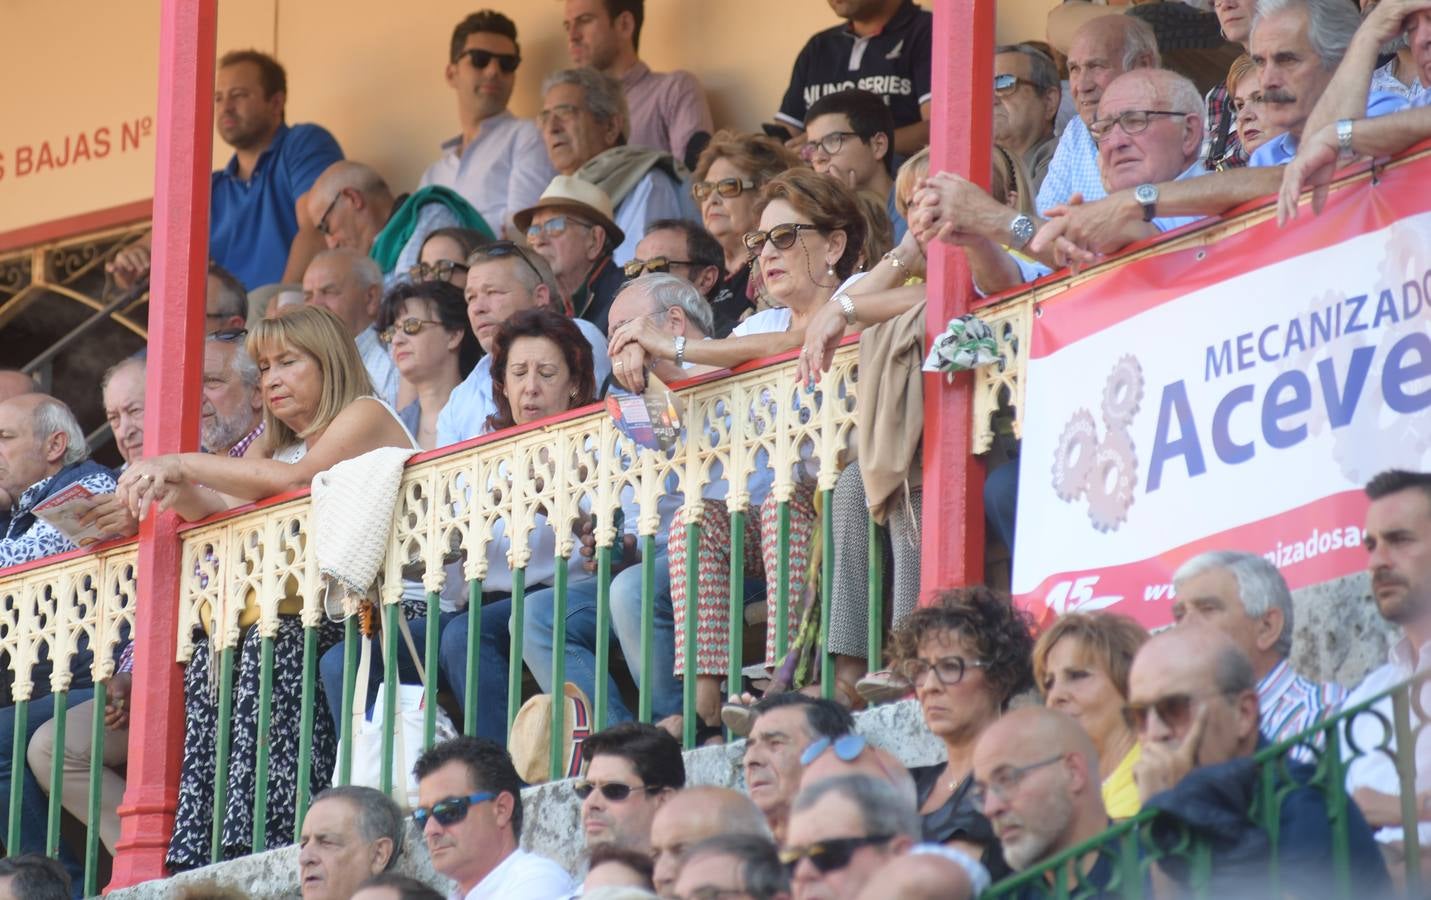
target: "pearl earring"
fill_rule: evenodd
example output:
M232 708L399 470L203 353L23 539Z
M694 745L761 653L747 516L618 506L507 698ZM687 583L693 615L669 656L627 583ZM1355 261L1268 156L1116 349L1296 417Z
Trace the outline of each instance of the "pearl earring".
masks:
M832 265L827 267L827 276L835 276L835 271Z

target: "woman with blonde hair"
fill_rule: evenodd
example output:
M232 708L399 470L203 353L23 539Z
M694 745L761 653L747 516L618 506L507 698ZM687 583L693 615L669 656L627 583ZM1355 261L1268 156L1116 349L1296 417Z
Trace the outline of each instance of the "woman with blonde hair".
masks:
M1111 819L1124 819L1135 815L1141 806L1132 771L1140 755L1135 733L1123 718L1123 708L1128 698L1128 681L1133 659L1149 636L1145 629L1129 617L1107 612L1064 614L1040 635L1033 652L1034 678L1047 706L1073 717L1091 738L1097 750L1104 804Z

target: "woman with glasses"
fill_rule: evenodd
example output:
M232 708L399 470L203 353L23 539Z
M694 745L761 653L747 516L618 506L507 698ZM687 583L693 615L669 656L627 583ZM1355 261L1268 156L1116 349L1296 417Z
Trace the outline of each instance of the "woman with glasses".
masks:
M1033 652L1034 678L1047 706L1071 716L1088 733L1098 752L1103 801L1109 817L1121 820L1135 815L1141 806L1133 775L1133 768L1140 756L1136 735L1125 720L1123 710L1128 698L1128 680L1134 656L1149 637L1145 629L1128 617L1109 612L1064 614L1040 635Z
M418 263L409 270L409 280L415 283L434 281L446 281L454 285L459 291L464 290L468 268L465 261L474 250L491 242L484 234L472 229L453 227L437 229L428 234L420 250Z
M927 728L945 744L946 762L912 769L926 841L948 844L981 859L996 882L1009 871L991 826L973 797L972 757L979 737L1008 707L1013 697L1031 687L1032 621L1006 596L981 585L943 591L933 606L916 609L891 635L889 652L894 670L913 684Z
M436 430L438 416L447 403L452 391L472 370L481 356L481 349L469 325L462 291L447 280L431 280L417 283L403 282L387 293L382 303L377 322L379 337L388 348L399 374L416 391L417 399L399 412L399 417L424 450L437 447Z
M724 130L716 133L699 157L693 176L692 190L706 228L719 242L725 254L725 285L716 292L714 337L725 337L748 311L754 309L755 292L751 284L751 258L742 237L757 228L758 218L757 202L761 188L781 172L803 167L799 157L780 142L764 135L744 134Z
M767 309L741 322L728 338L688 343L646 319L626 322L611 335L613 375L630 391L644 390L646 362L652 358L728 367L799 347L806 325L825 304L839 301L839 291L853 273L864 244L866 224L852 190L809 169L793 169L777 176L762 189L756 206L760 228L744 235L744 242L778 308ZM698 547L686 548L684 510L673 517L668 548L674 617L676 676L697 677L696 708L703 728L713 735L720 721L720 683L727 670L727 627L730 592L730 522L723 503L705 503ZM789 561L790 598L803 596L815 515L813 507L814 465L806 459L797 464L796 488L789 500L789 541L784 547L780 540L780 505L771 489L775 476L763 452L757 456L746 523L747 575L772 580L783 554ZM696 673L684 673L684 618L694 612L699 619ZM776 666L776 590L769 590L765 661ZM701 571L695 598L686 596L686 560ZM762 409L776 402L772 396L758 402ZM799 616L789 616L792 634Z
M201 452L148 457L127 469L117 491L138 518L169 507L190 521L245 503L309 486L314 476L340 462L379 448L417 446L394 412L376 396L353 340L339 318L324 308L308 305L277 318L260 320L247 336L246 350L259 366L264 407L264 450L238 458ZM220 858L231 858L248 853L252 843L259 704L267 702L270 715L266 842L270 849L290 842L296 809L305 630L298 615L281 613L272 651L272 691L266 698L260 689L262 643L257 628L249 627L241 636L234 673L233 727L228 764L228 792L222 822ZM175 826L166 861L172 871L209 864L215 778L217 705L209 640L198 634L185 674L186 731ZM313 716L311 786L314 793L324 788L333 768L337 739L332 718ZM328 623L318 629L319 655L338 641L342 629Z

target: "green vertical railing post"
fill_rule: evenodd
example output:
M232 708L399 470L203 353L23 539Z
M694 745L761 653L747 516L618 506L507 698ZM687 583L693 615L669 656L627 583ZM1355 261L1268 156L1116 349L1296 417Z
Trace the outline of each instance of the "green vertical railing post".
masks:
M564 701L566 626L569 558L557 556L554 574L552 619L553 623L551 677L551 728L549 750L549 777L553 782L562 778Z
M744 634L745 630L744 603L745 533L746 511L739 510L730 512L730 534L731 542L728 623L728 645L727 696L733 698L740 695L742 686Z
M594 688L594 731L600 731L606 726L607 720L610 661L612 547L598 547L596 551L597 581L597 616L595 642L595 664L596 678ZM616 541L623 541L623 535L617 535Z
M787 653L789 640L790 568L790 533L791 527L789 501L780 501L778 505L778 544L775 658L766 660L767 667L772 668L778 666Z
M868 521L868 560L867 670L872 671L882 670L884 578L884 554L879 525L871 516Z
M1118 856L1117 865L1119 874L1118 887L1123 900L1142 900L1144 893L1144 881L1138 844L1139 832L1138 827L1129 827L1124 833L1121 839L1121 851Z
M424 708L424 726L423 749L428 749L435 743L436 729L438 670L438 661L441 625L440 618L440 608L441 598L439 592L428 592L427 596L424 658L422 662L425 677Z
M1403 829L1403 854L1405 870L1406 897L1423 896L1418 820L1417 771L1416 746L1419 733L1412 728L1410 691L1420 691L1429 683L1423 678L1413 678L1402 688L1395 690L1391 696L1394 730L1396 741L1396 766L1400 782L1400 799ZM1345 781L1332 782L1340 785Z
M697 620L699 615L698 578L699 526L693 523L687 523L685 538L685 587L686 607L683 625L684 645L683 717L683 748L694 748L697 725L696 696L697 674Z
M650 723L653 717L653 686L654 670L652 657L654 638L655 568L655 536L647 535L642 537L641 616L641 631L639 667L641 674L638 696L638 720L644 723Z
M67 691L56 691L53 695L54 699L53 714L54 729L53 744L54 751L51 766L51 788L48 800L45 854L53 858L58 856L59 830L62 810L61 801L64 773L66 711L67 707ZM24 765L25 755L14 757L18 764L16 768ZM12 781L23 780L11 772Z
M464 734L472 736L476 735L476 720L479 683L479 659L481 631L482 579L474 579L468 583L469 594L467 611L469 628L465 667L464 720Z
M19 847L22 794L24 778L11 776L9 810L6 845L7 849ZM23 765L26 757L26 749L25 740L27 729L28 700L20 700L14 704L15 711L12 747L12 759L15 765ZM62 753L62 748L57 748L57 754ZM11 855L16 855L12 849Z
M821 696L828 700L834 699L836 686L833 658L829 650L829 626L832 608L832 594L834 577L834 543L833 490L821 491L821 548L820 591L821 617L818 631L820 648L819 653L820 666Z
M317 628L304 626L299 743L294 826L294 843L298 842L301 836L301 828L311 799L313 743L317 696L316 673L318 656L317 645Z
M232 700L234 672L233 656L237 648L222 648L219 652L220 679L217 730L215 737L215 784L211 844L211 862L216 863L222 861L223 847L222 843L224 815L227 802L228 763L232 730Z
M507 705L507 737L510 738L512 727L521 704L523 663L523 647L525 588L525 567L512 570L511 616L509 658L509 679Z
M1334 786L1324 791L1332 842L1332 857L1335 896L1345 899L1351 897L1350 842L1348 822L1349 812L1348 808L1349 798L1343 787L1346 783L1345 771L1338 728L1331 727L1322 732L1326 740L1324 752L1327 759L1329 777L1328 784ZM1278 883L1275 879L1272 883L1275 889ZM1276 847L1275 842L1272 846L1275 855Z
M96 682L93 699L90 766L87 802L87 820L84 859L83 893L87 898L98 894L98 862L100 843L100 832L101 796L100 787L103 764L105 733L105 712L107 704L107 685L105 681Z
M271 729L274 639L270 637L263 637L261 645L260 686L258 705L255 776L255 789L253 805L252 852L257 853L266 848L267 811Z
M353 724L353 715L356 687L356 671L360 640L369 640L359 633L357 615L346 618L344 625L344 663L341 705L341 720L339 724L338 773L338 785L347 785L351 783L352 750L354 737ZM367 693L364 685L364 698Z
M394 781L394 760L393 733L397 709L400 703L397 673L397 646L401 639L397 617L403 614L399 603L382 605L383 621L382 645L384 656L384 692L382 756L380 768L380 789L384 794L391 795Z
M1280 881L1280 872L1278 862L1278 847L1280 839L1280 810L1277 801L1277 779L1278 759L1270 759L1259 764L1259 791L1258 798L1254 803L1254 808L1260 807L1263 814L1262 821L1258 823L1263 827L1268 839L1269 896L1279 896L1278 886Z

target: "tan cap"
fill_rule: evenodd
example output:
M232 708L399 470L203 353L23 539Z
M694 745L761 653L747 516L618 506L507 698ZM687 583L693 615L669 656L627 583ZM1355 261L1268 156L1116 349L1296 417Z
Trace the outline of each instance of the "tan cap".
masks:
M513 221L523 233L527 230L536 212L545 209L561 209L601 227L607 232L610 246L619 246L625 239L624 232L615 223L611 198L599 187L575 176L557 175L547 187L535 205L517 212L513 216Z

